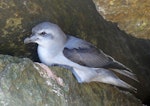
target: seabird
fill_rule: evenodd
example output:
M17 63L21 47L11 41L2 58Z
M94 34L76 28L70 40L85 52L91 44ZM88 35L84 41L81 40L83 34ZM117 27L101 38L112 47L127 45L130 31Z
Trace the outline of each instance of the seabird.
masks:
M67 35L64 33L58 25L48 22L43 22L39 24L32 28L32 32L31 36L25 39L24 42L25 44L30 43L37 43L38 45L37 51L38 53L39 58L43 64L50 66L55 65L57 65L68 66L72 68L72 72L76 78L79 83L87 82L88 83L93 81L105 83L129 89L135 90L136 88L133 87L129 84L120 79L114 72L116 72L123 75L136 81L138 81L136 77L129 68L119 62L115 60L110 56L106 55L102 50L98 49L90 43L86 41L73 36Z

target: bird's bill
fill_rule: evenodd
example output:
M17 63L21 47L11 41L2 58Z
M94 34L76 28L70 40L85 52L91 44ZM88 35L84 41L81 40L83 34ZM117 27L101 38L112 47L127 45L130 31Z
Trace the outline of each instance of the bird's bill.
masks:
M38 37L36 36L33 36L25 38L24 43L26 44L31 43L35 43L38 39Z

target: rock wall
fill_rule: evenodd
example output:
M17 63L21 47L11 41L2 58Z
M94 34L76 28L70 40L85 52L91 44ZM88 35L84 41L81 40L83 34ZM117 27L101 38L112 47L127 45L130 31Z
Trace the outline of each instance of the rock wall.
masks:
M24 0L2 0L0 3L0 28L1 26L0 33L0 54L10 55L20 57L27 57L35 61L39 61L36 51L36 45L32 44L28 45L23 45L23 39L31 34L31 28L35 25L41 22L46 21L50 21L59 25L66 34L71 34L86 40L92 43L102 50L107 54L110 55L133 70L133 71L137 76L140 82L140 83L129 81L132 85L138 88L137 92L136 97L140 98L144 102L149 101L150 93L150 73L149 69L150 69L149 63L150 57L150 40L136 38L129 35L119 29L117 24L107 21L101 16L99 14L96 10L94 3L90 0L52 0L46 1L32 0L28 1Z

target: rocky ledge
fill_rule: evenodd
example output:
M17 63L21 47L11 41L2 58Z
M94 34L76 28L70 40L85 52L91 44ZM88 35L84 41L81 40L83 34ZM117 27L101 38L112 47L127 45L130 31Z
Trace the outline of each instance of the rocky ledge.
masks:
M38 65L31 61L30 59L26 58L22 58L14 57L6 55L0 55L0 106L115 106L142 106L142 102L138 99L132 94L126 91L122 91L117 88L110 85L99 83L92 83L78 84L76 80L70 71L63 68L57 67L50 67L50 68L55 75L55 78L51 78L47 72ZM57 82L61 80L61 84ZM55 80L58 79L60 80Z

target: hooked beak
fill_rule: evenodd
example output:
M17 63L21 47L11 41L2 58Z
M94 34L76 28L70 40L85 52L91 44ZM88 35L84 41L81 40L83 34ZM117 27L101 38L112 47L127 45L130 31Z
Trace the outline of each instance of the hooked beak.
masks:
M36 43L36 42L39 38L35 35L33 35L33 36L25 38L24 42L25 44L32 43Z

